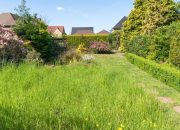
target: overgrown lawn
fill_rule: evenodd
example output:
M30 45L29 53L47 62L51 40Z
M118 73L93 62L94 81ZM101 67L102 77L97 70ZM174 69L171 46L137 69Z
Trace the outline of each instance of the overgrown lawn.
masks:
M3 130L119 130L173 130L178 129L170 116L171 113L150 94L146 92L143 88L139 87L136 77L133 78L131 69L128 69L128 66L135 67L128 62L127 60L116 55L110 56L97 56L95 63L90 64L80 63L73 64L66 66L53 67L49 66L40 66L23 64L17 67L10 65L3 68L0 72L0 129Z

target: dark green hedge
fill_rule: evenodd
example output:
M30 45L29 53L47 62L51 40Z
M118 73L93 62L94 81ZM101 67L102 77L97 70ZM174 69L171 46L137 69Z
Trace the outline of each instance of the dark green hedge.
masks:
M154 76L156 78L162 81L163 82L164 82L168 85L175 88L176 90L180 91L180 71L177 69L173 68L169 66L164 66L147 59L137 56L138 55L128 53L126 56L129 61L137 66L142 69L148 72Z
M159 63L165 63L169 62L174 65L180 68L180 25L180 21L175 21L177 22L173 22L171 25L165 26L163 26L157 29L156 30L153 34L149 35L146 35L142 34L134 36L132 39L127 40L126 47L126 52L135 54L139 56L147 58L155 61Z
M91 41L97 40L98 41L102 41L100 40L107 42L108 42L108 35L67 35L69 36L65 36L66 40L67 40L68 46L73 47L77 47L81 44L83 44L87 47L89 47Z
M128 47L127 49L129 53L132 53L145 58L148 56L149 50L150 40L150 36L146 35L138 35L135 37L127 43Z

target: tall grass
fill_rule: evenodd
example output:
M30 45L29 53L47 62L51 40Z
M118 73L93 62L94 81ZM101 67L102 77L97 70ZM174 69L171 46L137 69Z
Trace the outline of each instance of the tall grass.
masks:
M120 129L127 130L173 130L175 124L172 123L167 112L163 108L152 96L147 94L140 88L138 88L135 79L130 76L130 72L126 68L127 61L123 59L120 60L116 57L110 57L105 59L103 58L96 59L97 65L93 64L74 64L66 66L61 66L53 68L52 67L23 64L17 67L12 65L4 67L0 72L0 129L3 130L116 130Z

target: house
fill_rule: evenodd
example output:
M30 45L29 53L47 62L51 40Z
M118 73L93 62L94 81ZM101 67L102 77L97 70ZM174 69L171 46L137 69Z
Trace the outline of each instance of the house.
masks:
M106 30L103 30L98 33L96 34L101 35L107 35L111 33Z
M66 35L64 26L48 26L48 32L52 34L52 35L56 37L60 37L64 35L65 33Z
M121 30L123 26L123 24L127 19L127 17L125 16L113 27L112 31L117 30Z
M71 35L89 35L94 34L94 28L92 27L73 27L71 33Z
M17 20L18 20L19 16L16 15L11 13L1 13L0 16L0 25L2 25L4 29L10 29L15 25Z

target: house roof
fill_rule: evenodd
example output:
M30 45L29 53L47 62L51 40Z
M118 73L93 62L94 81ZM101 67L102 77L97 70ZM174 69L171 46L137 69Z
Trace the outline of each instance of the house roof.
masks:
M71 33L73 35L77 35L90 34L94 34L94 28L92 27L73 27Z
M65 32L64 26L48 26L48 30L50 33L54 33L57 29L62 33L66 33Z
M109 34L111 33L106 30L103 30L98 33L96 34Z
M16 20L18 19L18 16L14 14L10 13L1 13L0 16L0 24L4 26L12 26L16 24Z
M123 27L123 23L127 20L127 17L125 15L113 28L113 30L119 30Z

